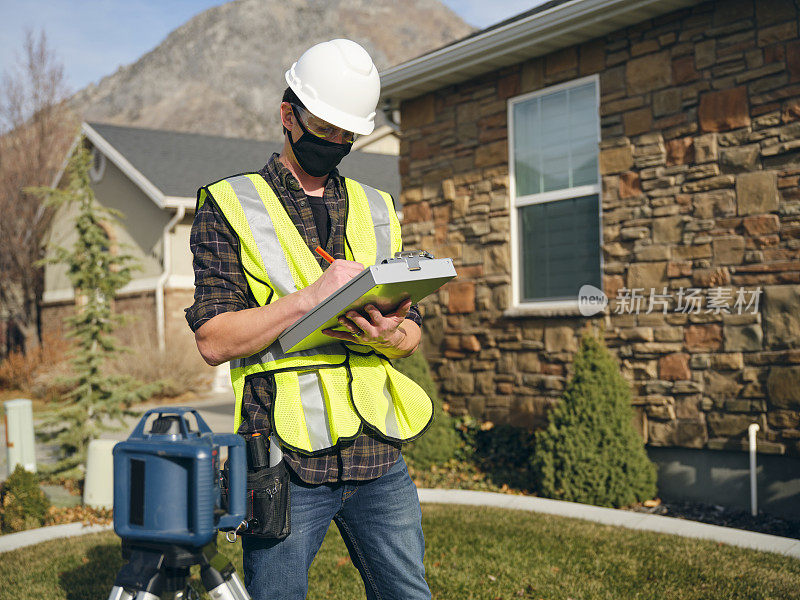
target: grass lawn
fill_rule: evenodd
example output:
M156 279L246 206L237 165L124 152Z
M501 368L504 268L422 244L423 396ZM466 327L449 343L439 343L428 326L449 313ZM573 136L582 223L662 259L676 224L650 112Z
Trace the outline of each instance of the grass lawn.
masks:
M538 598L559 600L628 599L680 600L695 599L787 600L800 598L800 561L777 555L666 535L633 531L581 521L511 510L437 505L424 505L423 510L427 548L426 567L433 598L445 600ZM63 540L57 540L3 554L0 560L0 596L22 600L82 600L106 600L121 562L118 538L111 532ZM364 597L362 584L335 527L329 533L312 568L309 600L351 600ZM241 550L239 544L230 545L220 535L219 548L233 559L241 575Z

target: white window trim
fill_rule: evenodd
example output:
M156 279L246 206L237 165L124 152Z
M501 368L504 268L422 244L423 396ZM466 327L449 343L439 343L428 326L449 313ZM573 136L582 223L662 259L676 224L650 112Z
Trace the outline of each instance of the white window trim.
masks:
M601 138L600 125L600 79L598 74L592 75L531 92L509 99L507 107L509 172L511 261L512 265L511 290L512 297L510 307L504 314L509 317L534 315L538 314L549 316L560 314L576 314L578 306L577 288L574 299L546 299L524 302L520 301L521 291L521 244L518 214L520 208L538 203L597 194L598 198L598 220L600 247L600 280L602 289L604 269L602 247L603 240L602 219L602 181L599 169L599 146ZM597 123L598 163L597 184L516 197L516 181L515 174L513 109L516 104L544 95L579 86L593 81L597 91Z
M531 205L553 201L576 198L599 193L602 185L584 185L541 193L524 196L516 198L515 207L520 208Z

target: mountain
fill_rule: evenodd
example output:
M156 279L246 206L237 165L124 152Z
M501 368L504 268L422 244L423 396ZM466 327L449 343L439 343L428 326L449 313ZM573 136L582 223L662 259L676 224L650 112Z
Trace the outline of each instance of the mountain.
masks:
M204 11L175 30L157 47L136 61L77 93L71 103L83 119L125 125L259 139L275 139L281 136L277 105L286 86L284 73L304 50L316 43L339 37L353 39L365 47L380 70L427 52L471 33L473 29L437 0L237 0Z

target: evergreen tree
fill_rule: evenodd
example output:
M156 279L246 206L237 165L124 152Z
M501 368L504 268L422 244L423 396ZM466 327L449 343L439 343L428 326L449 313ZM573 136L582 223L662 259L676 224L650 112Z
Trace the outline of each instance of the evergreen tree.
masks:
M91 157L84 143L79 143L68 165L68 185L66 189L36 188L31 191L47 198L48 202L63 208L70 206L77 212L75 223L77 239L72 248L56 247L47 262L66 264L76 299L76 314L67 320L70 328L67 336L75 341L71 361L73 374L64 381L65 387L71 390L45 419L42 439L59 446L59 462L45 471L67 477L80 476L89 442L105 431L116 429L113 420L123 425L123 418L132 403L147 398L159 388L157 384L144 385L127 376L111 376L104 371L104 364L122 350L112 334L121 317L111 311L116 292L130 281L132 270L136 268L132 256L112 252L109 237L102 224L116 220L117 213L98 205L90 185L89 172Z
M568 384L561 401L551 412L549 426L537 434L532 461L539 491L545 497L605 506L621 507L653 497L656 492L656 471L646 454L643 443L632 423L631 394L627 381L622 377L617 363L595 334L585 334L574 362L574 373Z

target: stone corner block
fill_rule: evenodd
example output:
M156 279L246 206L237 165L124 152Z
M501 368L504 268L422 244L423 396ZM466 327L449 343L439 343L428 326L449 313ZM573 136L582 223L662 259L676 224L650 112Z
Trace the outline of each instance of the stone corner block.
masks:
M771 348L785 348L800 347L800 285L787 285L765 286L763 290L763 307L764 327L767 346Z

